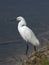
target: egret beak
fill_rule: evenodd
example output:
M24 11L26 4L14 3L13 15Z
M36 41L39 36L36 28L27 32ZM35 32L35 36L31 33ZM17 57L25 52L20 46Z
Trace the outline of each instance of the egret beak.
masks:
M16 18L12 18L14 19L10 19L10 21L16 21Z

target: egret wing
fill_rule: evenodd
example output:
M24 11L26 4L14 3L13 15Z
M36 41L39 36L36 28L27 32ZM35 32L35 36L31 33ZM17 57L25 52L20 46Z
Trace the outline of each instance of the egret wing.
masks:
M25 37L27 41L30 41L33 37L34 39L35 35L32 31L31 29L26 26L23 27L24 33L24 37Z

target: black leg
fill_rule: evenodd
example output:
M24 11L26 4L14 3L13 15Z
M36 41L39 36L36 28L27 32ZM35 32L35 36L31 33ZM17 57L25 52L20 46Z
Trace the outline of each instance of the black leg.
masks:
M37 50L35 45L34 47L35 55L34 53L35 57L34 61L35 59L34 63L36 64L37 59L36 58L37 54L36 56L36 52Z
M27 56L29 46L28 45L27 43L26 54Z
M36 51L36 46L34 46L34 50Z

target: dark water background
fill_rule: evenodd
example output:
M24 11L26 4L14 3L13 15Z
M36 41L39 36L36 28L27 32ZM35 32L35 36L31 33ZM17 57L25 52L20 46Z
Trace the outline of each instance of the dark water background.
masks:
M24 40L22 39L17 30L17 24L18 24L15 20L14 22L10 22L10 19L14 18L18 16L22 16L26 19L27 23L27 24L35 33L38 38L39 39L44 36L44 38L46 34L46 38L49 38L47 34L49 33L49 0L0 0L0 58L1 59L5 59L4 60L9 57L11 56L15 56L24 54L26 49L26 44ZM0 63L1 65L5 65L3 64L7 65L9 64L2 63L1 60L0 61ZM33 49L31 45L30 46L30 50ZM11 65L10 63L9 65Z

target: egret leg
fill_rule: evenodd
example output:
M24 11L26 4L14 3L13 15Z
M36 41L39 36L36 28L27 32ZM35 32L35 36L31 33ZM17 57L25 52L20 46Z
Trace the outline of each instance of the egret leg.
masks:
M36 46L34 46L34 50L36 51Z
M27 42L26 54L27 56L28 52L28 49L29 47Z
M36 56L36 50L37 52L36 46L34 46L34 51L35 51L34 55ZM35 59L34 63L36 64L37 59L36 58L35 56L35 58L34 61Z

